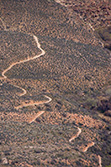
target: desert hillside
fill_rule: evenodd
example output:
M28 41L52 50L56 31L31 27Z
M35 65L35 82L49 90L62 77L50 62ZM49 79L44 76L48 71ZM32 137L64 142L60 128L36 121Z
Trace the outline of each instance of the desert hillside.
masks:
M47 0L0 0L0 132L0 166L19 167L39 167L37 166L58 167L108 167L111 165L111 77L110 26L110 1L105 1L100 0L94 1L83 1ZM92 10L97 16L93 19ZM106 13L105 18L101 21L105 11Z
M105 48L111 50L111 1L109 0L90 0L92 1L84 0L85 1L77 0L79 1L73 0L56 0L56 2L61 4L61 5L65 6L69 9L76 13L86 24L88 24L95 33L98 38L100 38Z

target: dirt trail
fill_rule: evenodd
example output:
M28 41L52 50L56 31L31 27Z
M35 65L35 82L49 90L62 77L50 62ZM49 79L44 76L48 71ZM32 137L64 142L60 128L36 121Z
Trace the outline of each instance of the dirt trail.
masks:
M41 111L37 113L34 117L34 118L29 121L29 123L31 123L35 121L38 117L42 115L45 111Z
M78 126L78 133L69 139L69 142L71 142L72 140L76 140L74 139L76 138L81 134L81 130Z
M39 101L35 102L32 100L28 103L22 102L21 105L16 106L15 109L17 109L17 110L24 107L33 106L43 104L49 103L49 102L53 100L49 97L45 95L43 96L49 99L46 101Z
M91 147L95 145L95 143L93 142L91 143L89 143L83 150L83 152L85 152Z
M38 36L36 36L32 34L28 34L27 32L27 35L32 36L34 39L36 43L38 48L39 48L41 52L40 54L33 57L28 58L17 62L13 63L6 69L2 72L2 77L4 77L0 79L8 79L6 75L5 76L6 72L7 72L13 67L16 65L23 63L25 63L32 60L36 59L44 55L45 53L46 52L42 49L37 37ZM48 103L52 101L52 99L48 96L45 95L45 97L49 100L45 101L38 101L40 102L36 101L38 102L31 101L28 103L22 102L22 104L18 106L15 107L15 109L23 108L24 107L37 105L42 104ZM46 111L40 111L31 119L30 119L29 123L32 123L33 122L45 112ZM82 132L80 128L78 126L78 133L69 139L69 142L71 142L77 138L81 133ZM12 86L16 86L14 87L21 89L23 92L18 96L22 96L26 94L28 92L25 89L19 86L15 85ZM87 152L87 150L91 147L95 145L95 143L93 142L91 143L89 143L83 150L83 152ZM63 3L65 1L63 0L54 0L58 3L67 7L68 6ZM11 31L7 29L5 24L3 20L2 19L1 17L0 19L4 27L5 32L6 31ZM102 163L101 157L102 156L98 155L99 163L99 167L102 167L101 163Z
M99 163L99 167L102 167L102 160L100 155L98 155Z
M41 53L40 54L33 57L28 58L17 62L13 63L6 69L2 72L3 79L7 79L7 76L4 74L7 72L13 67L16 65L30 61L38 58L44 55L45 53L46 52L42 49L37 37L33 34L26 34L33 37L36 43L38 48L40 49ZM51 98L45 95L46 98L48 98L48 101L38 102L34 102L32 101L27 104L24 102L22 102L22 104L14 108L16 109L23 108L24 107L37 105L41 104L48 103L52 100ZM21 96L22 96L26 94L27 92L25 89L19 86L15 85L12 86L16 86L15 87L20 89L24 92L18 95ZM6 31L11 31L7 29L5 24L3 20L0 18L1 21L4 27L5 32Z
M45 103L44 101L39 101L35 102L32 100L28 103L24 102L20 103L22 104L15 107L13 107L17 110L24 107L32 106L39 105Z

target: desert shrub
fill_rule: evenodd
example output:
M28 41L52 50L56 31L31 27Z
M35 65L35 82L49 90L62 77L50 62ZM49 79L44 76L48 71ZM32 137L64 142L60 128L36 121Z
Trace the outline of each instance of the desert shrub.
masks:
M56 104L55 107L56 108L59 110L61 109L61 106Z
M111 167L111 163L110 165L104 167Z
M107 95L111 95L111 88L110 88L106 90L105 93Z
M108 99L104 99L99 102L101 103L98 103L97 110L98 110L104 113L105 111L110 110L111 110L111 97Z
M84 104L83 105L84 108L92 109L97 107L97 100L92 98L88 98Z

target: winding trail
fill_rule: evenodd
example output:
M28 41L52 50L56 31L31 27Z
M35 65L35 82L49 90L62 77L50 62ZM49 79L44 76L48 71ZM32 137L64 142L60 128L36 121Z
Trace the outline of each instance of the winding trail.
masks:
M33 57L28 58L17 62L13 63L7 68L2 72L2 77L4 78L0 78L1 79L8 79L6 75L7 72L16 65L17 65L28 62L29 61L36 59L44 55L45 55L45 51L42 49L37 37L38 36L36 36L33 34L28 34L27 32L27 35L32 36L36 43L38 48L39 48L41 52L40 54ZM45 101L39 101L35 102L31 101L28 103L22 102L21 105L16 106L15 109L17 110L24 107L37 105L41 104L45 104L51 102L52 100L53 99L46 95L43 96L45 97L49 100ZM40 111L28 122L31 124L33 122L39 117L43 114L44 114L45 111ZM72 136L69 140L69 142L71 142L77 138L81 133L82 132L80 128L78 127L77 126L78 130L78 131L76 135ZM14 87L18 88L22 90L22 93L19 94L19 96L23 96L28 92L25 89L19 86L15 85L12 86L16 86ZM93 142L91 143L89 143L83 150L83 152L87 152L87 150L91 147L95 145L95 143ZM5 31L11 31L7 29L5 24L3 20L2 19L1 17L0 19L3 25ZM102 167L101 163L102 163L101 157L102 156L98 155L99 163L99 167ZM68 6L64 4L59 0L54 0L58 3L67 7Z
M45 101L39 101L35 102L31 101L28 103L22 102L22 104L15 107L16 110L17 108L17 110L24 107L33 106L37 105L44 104L51 102L53 100L48 96L44 95L44 97L45 97L49 100Z
M34 35L32 35L30 33L30 36L34 36L33 37L36 43L38 48L41 50L41 54L35 56L24 60L22 60L18 62L13 63L6 69L2 72L3 79L4 77L6 80L7 76L6 77L5 73L10 70L13 66L23 63L36 59L40 57L45 54L45 52L41 47L40 43L38 42L38 38ZM25 94L26 94L26 93L25 92ZM29 35L29 34L28 34L28 35Z
M72 142L72 140L75 140L81 133L82 132L80 128L78 126L78 133L69 139L69 142Z
M37 37L38 36L36 36L33 34L26 34L33 37L36 43L38 48L39 48L41 52L40 54L33 57L28 58L17 62L13 63L6 69L2 72L3 79L8 79L6 75L5 76L6 72L7 72L13 67L16 65L24 63L38 58L44 55L45 55L45 51L42 49ZM37 105L41 104L48 103L53 100L51 99L53 98L51 98L48 96L44 95L48 100L44 102L45 101L41 102L34 102L32 101L27 104L24 102L22 102L22 104L18 106L15 107L15 109L19 110L17 109L22 108L24 107ZM27 92L25 89L19 86L15 85L12 86L16 86L14 87L21 89L23 92L18 95L21 96L22 96L26 94ZM1 17L0 19L3 25L5 31L11 31L7 29L5 24L3 20L2 19ZM40 113L39 115L41 115Z

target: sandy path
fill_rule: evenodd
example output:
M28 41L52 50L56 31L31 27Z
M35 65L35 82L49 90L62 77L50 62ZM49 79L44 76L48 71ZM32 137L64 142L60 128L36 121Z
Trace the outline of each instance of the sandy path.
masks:
M44 55L45 53L46 52L42 49L37 37L35 35L31 34L26 34L32 36L34 39L37 45L37 46L41 51L41 53L40 54L33 57L31 57L27 59L26 59L13 63L6 69L2 72L2 75L4 79L7 79L7 76L4 74L7 72L13 67L16 65L30 61L38 58ZM20 106L14 107L17 109L24 107L36 105L45 103L49 103L52 99L49 97L45 95L46 98L48 98L48 101L42 102L31 102L28 104L27 105L24 101ZM12 85L22 90L24 92L20 94L18 95L21 96L22 96L26 94L27 92L25 89L19 86L15 85ZM0 18L1 21L4 27L5 32L6 31L10 31L6 28L6 26L3 20Z
M44 103L46 102L42 101L33 102L33 100L32 100L28 103L22 102L21 105L19 105L15 107L13 107L17 110L24 107L32 106L39 105Z
M38 58L44 55L45 53L46 52L42 49L37 37L38 36L36 36L32 34L26 34L32 36L34 39L37 45L37 46L41 51L41 53L40 54L33 57L31 57L27 59L23 60L13 63L6 69L2 72L2 75L4 79L7 79L7 76L4 74L7 72L13 67L16 65L30 61ZM17 109L29 106L32 106L42 104L48 103L53 100L48 96L45 95L46 99L47 98L49 99L46 101L34 102L32 101L27 104L28 103L22 102L22 104L16 107L15 108ZM45 111L41 111L37 113L29 122L30 123L34 122L38 117L42 115ZM69 139L69 142L73 142L71 141L74 140L81 134L81 130L78 126L78 133ZM91 147L95 145L95 143L93 142L91 143L89 143L83 150L83 152L85 152ZM22 96L26 94L28 92L23 88L19 86L15 85L14 86L22 90L24 92L19 95L20 96ZM63 3L64 1L64 0L62 1L58 0L54 0L58 3L67 7L68 6ZM3 20L0 18L1 21L4 27L5 32L6 31L11 31L7 29L5 24ZM102 167L101 162L102 164L101 156L98 155L99 163L99 167Z
M91 143L89 143L83 150L83 152L85 152L91 147L95 145L95 143L93 142Z
M37 113L34 117L35 118L33 118L28 122L30 123L34 122L38 117L42 115L45 111L41 111Z
M99 163L99 167L102 167L102 160L100 155L98 155Z
M16 106L15 109L17 109L17 110L24 107L33 106L43 104L50 103L48 102L52 101L52 98L49 97L45 95L43 96L49 99L46 101L41 101L33 102L33 100L32 100L28 103L22 102L21 105Z
M78 133L69 139L69 142L71 142L72 140L76 140L74 139L76 138L81 134L81 130L78 126Z
M31 35L31 33L30 36L33 36L34 39L37 45L37 46L41 51L41 53L40 54L33 57L31 57L27 59L23 60L13 63L6 69L2 72L2 74L3 78L7 78L8 77L4 74L7 72L14 66L19 64L27 62L38 58L45 54L45 52L41 47L40 42L39 44L38 39L35 35ZM28 34L28 35L29 35L29 34Z

